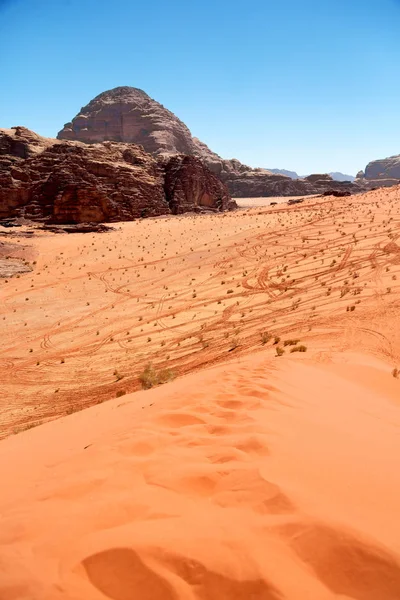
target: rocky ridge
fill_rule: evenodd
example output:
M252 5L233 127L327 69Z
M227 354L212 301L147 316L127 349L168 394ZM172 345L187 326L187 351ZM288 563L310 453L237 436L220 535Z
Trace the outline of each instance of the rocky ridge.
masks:
M335 181L331 178L328 185L319 177L320 185L303 179L295 180L282 174L259 168L252 168L235 159L225 160L215 153L205 144L193 136L187 126L171 112L140 89L124 86L101 93L88 103L57 135L59 140L75 140L91 144L100 142L109 141L141 144L146 151L156 156L170 157L181 153L199 158L228 188L233 197L285 196L318 194L330 189L342 190L344 185L349 192L362 191L362 186Z
M304 179L308 176L304 175L298 175L297 172L292 171L284 169L272 168L274 169L267 169L272 172L272 173L286 175L293 179ZM334 181L340 181L352 182L356 179L354 176L345 174L340 172L329 172L328 175L330 175Z
M21 217L55 223L112 222L196 210L224 210L236 207L226 187L195 157L179 155L157 159L138 145L108 141L89 145L81 142L55 140L44 138L23 127L16 127L9 130L0 130L0 218Z
M396 155L390 157L369 162L366 167L365 171L360 171L357 175L356 182L368 188L377 187L391 187L391 186L400 184L400 155Z

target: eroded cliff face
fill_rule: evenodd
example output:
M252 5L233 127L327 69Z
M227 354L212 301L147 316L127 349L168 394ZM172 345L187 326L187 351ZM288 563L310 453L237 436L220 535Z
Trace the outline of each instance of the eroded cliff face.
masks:
M107 141L113 141L140 144L147 152L155 154L168 153L194 154L195 147L189 129L174 114L152 99L142 90L130 87L119 87L102 93L89 102L74 118L71 123L67 123L58 135L58 139L69 140L77 140L88 143L93 143Z
M287 176L273 173L265 169L252 168L235 159L225 160L192 135L187 126L170 111L139 89L125 86L116 88L102 93L87 104L58 134L58 138L64 140L76 140L88 143L102 142L108 140L120 142L130 142L142 145L146 151L156 156L170 157L179 154L198 157L227 187L232 196L242 197L306 195L322 193L330 188L342 190L341 182L331 180L317 183L300 179L294 180ZM361 191L363 186L346 183L346 189L351 192Z
M229 193L227 189L216 176L212 174L206 166L197 158L190 156L177 155L165 161L164 165L165 173L165 181L164 186L166 197L172 212L177 214L194 209L205 208L219 210L230 210L236 208L235 202L231 200Z
M330 175L311 175L303 179L294 180L285 176L265 174L262 170L258 171L254 170L253 172L245 172L238 174L231 175L227 183L229 190L233 197L264 197L287 196L300 196L324 194L328 192L332 192L352 194L363 191L365 186L348 182L335 181Z
M400 183L400 155L369 162L366 167L365 172L361 171L357 174L356 182L364 186L368 189L376 187L391 187Z
M397 155L383 159L372 161L366 166L365 173L365 178L369 180L373 180L384 179L382 180L391 179L400 180L400 155Z
M186 168L177 169L171 165L173 175L169 175L169 161L157 159L146 152L139 145L111 142L89 145L79 142L53 140L43 138L21 126L8 130L0 130L0 218L23 216L35 220L42 220L52 223L114 222L187 211L207 206L212 209L223 210L234 205L225 186L199 161L193 157L179 158ZM166 196L166 180L175 182L173 187Z

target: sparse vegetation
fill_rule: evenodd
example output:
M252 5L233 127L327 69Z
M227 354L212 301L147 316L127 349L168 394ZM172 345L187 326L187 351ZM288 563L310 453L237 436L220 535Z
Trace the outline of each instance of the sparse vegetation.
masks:
M265 345L270 340L272 336L267 332L265 331L266 332L261 332L261 341L262 345Z
M235 337L231 339L230 346L230 351L235 350L240 344L240 340L236 337Z
M114 369L113 375L116 377L116 381L121 381L119 380L123 379L124 375L122 375L117 369L115 371Z
M153 367L151 363L148 363L143 371L139 377L139 380L143 389L149 389L158 385L166 383L174 379L175 375L173 371L169 369L163 369L158 371Z
M283 342L284 346L293 346L299 343L300 340L296 339L288 339Z
M291 348L290 352L292 353L297 352L305 352L307 351L307 347L304 345L298 345L300 346L296 346L292 348Z

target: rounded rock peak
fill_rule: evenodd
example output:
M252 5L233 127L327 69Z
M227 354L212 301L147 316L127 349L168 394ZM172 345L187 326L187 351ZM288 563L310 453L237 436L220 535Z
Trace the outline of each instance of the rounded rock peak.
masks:
M105 91L96 96L93 100L93 102L98 101L113 102L121 100L137 100L138 98L147 99L151 98L142 90L138 88L127 86L120 86L115 88Z

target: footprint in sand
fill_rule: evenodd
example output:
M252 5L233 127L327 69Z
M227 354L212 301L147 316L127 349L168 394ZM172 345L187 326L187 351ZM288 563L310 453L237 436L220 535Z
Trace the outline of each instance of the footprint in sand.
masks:
M247 404L244 402L240 400L234 399L230 399L223 395L220 395L216 397L218 398L215 403L222 408L233 410L239 410L243 408L247 408Z
M189 413L170 412L164 414L157 417L156 421L162 425L169 427L180 427L194 425L204 424L205 422L203 419L193 414Z
M268 456L270 453L268 446L265 441L263 437L255 435L236 439L234 445L237 449L247 453L250 455L263 456Z
M240 578L234 579L214 571L198 560L163 549L161 557L152 557L150 562L146 561L132 548L116 547L101 551L85 558L77 570L81 570L84 577L104 596L113 600L131 600L135 598L142 600L178 600L185 597L200 600L216 599L221 600L248 600L253 598L259 600L281 600L281 595L269 581L258 576L253 579Z
M249 469L235 468L220 478L216 491L213 498L213 502L222 507L239 507L250 508L256 512L262 514L286 514L294 511L294 506L288 497L284 494L279 486L265 479L257 469L247 470Z
M231 462L240 462L244 460L243 453L233 448L220 448L215 450L213 449L209 451L206 455L207 459L213 464L225 464Z
M307 566L313 570L322 583L336 595L361 600L398 600L400 596L400 565L392 555L384 548L356 537L353 533L312 522L310 523L295 523L287 525L278 529L279 533L288 541L292 549Z

